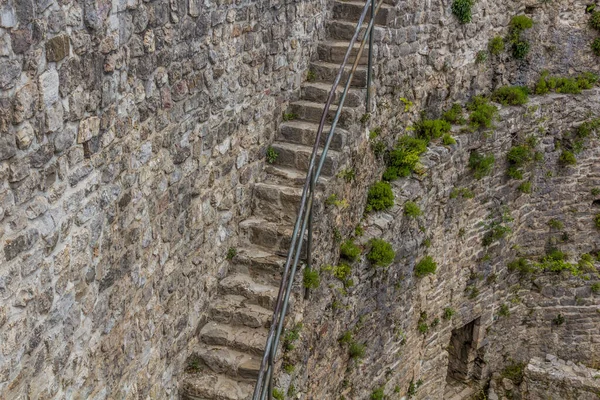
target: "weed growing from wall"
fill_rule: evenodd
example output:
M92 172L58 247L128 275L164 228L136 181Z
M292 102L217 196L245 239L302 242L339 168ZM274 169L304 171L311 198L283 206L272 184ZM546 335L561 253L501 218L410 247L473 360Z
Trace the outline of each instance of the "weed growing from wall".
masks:
M472 7L476 0L454 0L451 8L452 12L458 19L461 24L466 24L472 21Z

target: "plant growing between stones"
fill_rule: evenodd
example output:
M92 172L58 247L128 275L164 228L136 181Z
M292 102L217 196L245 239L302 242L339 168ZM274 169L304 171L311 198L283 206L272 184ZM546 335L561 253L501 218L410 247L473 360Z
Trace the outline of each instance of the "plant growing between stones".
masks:
M386 182L378 182L371 186L368 192L366 210L367 212L376 211L382 211L388 209L394 205L394 195L391 188L390 184Z
M449 320L456 314L456 312L453 308L449 307L445 307L447 308L444 308L443 317L444 319Z
M404 215L405 215L410 218L416 218L422 215L423 215L422 211L416 203L411 201L407 201L404 206Z
M514 384L519 385L522 383L524 374L525 363L517 363L513 361L508 365L501 371L501 377L511 380Z
M488 57L487 51L483 50L481 50L476 54L476 58L475 60L476 64L481 64L486 62Z
M415 124L415 130L417 138L424 140L428 144L431 140L439 138L451 131L451 124L447 121L442 119L432 120L427 119L423 119Z
M474 175L476 179L481 179L486 176L490 174L493 166L495 162L495 158L493 154L489 155L483 155L476 151L473 151L470 155L469 162L469 166L473 171Z
M597 283L592 284L590 288L593 294L600 294L600 282L595 282Z
M600 195L600 188L594 188L590 190L592 191L591 192L592 196L596 196Z
M361 253L361 248L354 244L352 239L347 239L340 247L340 255L345 259L351 261L357 261Z
M355 170L352 168L348 168L344 169L338 173L338 177L342 178L343 179L348 183L350 183L355 180L356 174Z
M283 116L283 121L289 121L293 120L298 119L298 115L294 113L284 113Z
M522 86L506 86L499 88L493 92L491 99L505 106L510 105L522 105L527 103L529 99L528 100L529 88Z
M307 78L306 78L308 82L315 82L317 78L316 72L312 70L308 70L307 73Z
M454 199L460 196L463 198L470 199L474 198L474 194L470 189L466 188L453 188L450 194L450 199Z
M275 163L278 158L279 155L275 149L270 146L269 146L266 153L266 161L270 164L271 164Z
M364 344L359 343L355 342L351 342L348 350L350 358L354 360L358 360L364 358L366 351L366 345Z
M456 141L450 134L446 133L442 138L442 143L447 146L453 145L456 144Z
M404 111L405 113L410 111L414 104L413 103L413 102L403 97L401 97L400 100L404 105Z
M419 388L423 383L423 381L422 380L418 380L415 384L411 379L407 393L408 398L411 398L416 395Z
M595 38L591 44L591 49L594 55L599 56L600 58L600 38Z
M533 27L533 21L528 17L524 15L519 15L512 18L510 24L508 41L511 45L512 50L512 54L515 59L524 59L529 52L530 48L529 42L523 40L521 35L524 31Z
M285 372L289 375L291 375L294 371L295 370L295 366L291 364L284 364L283 368Z
M320 280L319 273L318 271L311 268L306 268L303 273L303 286L307 289L316 289L318 288L320 284Z
M295 349L294 343L298 340L300 336L300 332L303 326L302 323L297 323L293 328L286 330L283 340L283 346L285 351L290 351Z
M386 267L393 262L395 257L395 253L390 243L387 242L381 239L373 238L375 239L371 239L369 243L371 247L369 253L367 254L367 258L373 266L378 267Z
M451 9L453 13L458 19L461 24L466 24L472 21L472 7L476 0L454 0L452 4Z
M384 400L384 389L383 387L379 387L373 391L370 397L370 400Z
M283 391L279 389L275 388L274 388L272 392L272 397L276 400L285 400L285 396Z
M451 108L442 114L442 119L452 124L458 125L457 124L461 125L466 122L463 116L463 109L461 105L455 102L451 107Z
M237 254L237 249L233 247L230 247L228 250L226 257L227 260L232 260Z
M387 168L383 175L383 180L388 181L392 181L397 179L400 177L408 177L412 172L416 170L419 164L420 155L424 153L427 149L427 140L416 138L408 136L404 136L399 139L395 148L390 153Z
M576 165L577 161L575 156L573 152L568 150L563 150L559 158L559 161L562 166Z
M600 213L599 213L595 215L594 220L594 224L597 229L600 230Z
M580 94L583 90L590 89L596 85L600 78L596 74L589 72L580 74L574 77L558 77L550 76L549 71L543 70L536 84L534 90L536 94L541 95L547 94L551 91L555 91L556 93L573 94Z
M548 224L551 228L559 230L563 229L564 225L560 220L554 219L550 219L548 222Z
M564 324L565 320L564 316L560 313L551 321L556 325L559 326L563 324Z
M510 311L509 306L505 303L500 306L499 313L498 311L499 316L506 317L510 316Z
M534 152L532 148L529 143L526 143L521 145L512 147L507 154L507 159L509 166L507 172L508 176L514 179L523 179L523 167L534 159Z
M488 129L492 127L493 120L498 111L496 106L489 104L489 100L485 97L481 96L476 96L466 106L467 110L470 111L469 122L470 127L475 130L484 128Z
M532 183L529 181L527 181L520 184L517 189L521 192L525 194L531 194L532 192Z
M434 274L437 269L437 264L431 256L426 256L416 264L415 269L415 276L419 277L423 277L427 275Z
M426 311L421 311L419 319L417 325L417 329L420 333L424 334L428 332L429 328L427 321L428 316Z
M503 52L505 47L504 40L502 37L498 36L495 37L489 40L488 44L488 48L489 52L493 55L498 55Z
M592 28L597 30L600 31L600 11L594 11L591 13L590 20L590 25Z

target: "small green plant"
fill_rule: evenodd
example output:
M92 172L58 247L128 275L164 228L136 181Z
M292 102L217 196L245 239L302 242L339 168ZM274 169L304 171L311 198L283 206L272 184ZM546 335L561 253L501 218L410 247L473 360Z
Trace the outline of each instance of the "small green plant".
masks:
M404 206L404 215L405 215L411 218L416 218L424 214L423 213L422 211L416 203L411 201L407 201Z
M420 155L424 153L427 149L427 140L407 136L403 136L398 141L396 146L390 153L387 168L383 175L383 179L386 181L392 181L401 177L408 177L412 172L416 170L419 164Z
M519 385L522 383L524 374L525 363L517 363L513 361L501 371L501 377L511 380L514 384Z
M349 344L353 342L353 336L351 331L349 330L343 333L338 340L339 343L342 344Z
M320 280L319 273L317 270L311 268L307 268L304 270L303 277L303 286L307 289L316 289L318 288L320 284Z
M383 387L379 387L373 391L370 397L370 400L384 400L384 389Z
M600 38L595 38L593 42L591 43L591 47L592 51L595 55L600 57Z
M533 27L533 21L528 17L524 15L520 15L513 17L510 23L510 30L508 40L512 47L512 53L514 58L519 59L524 59L529 52L530 48L530 44L526 41L522 39L521 35L523 31L529 29Z
M567 150L563 150L559 158L561 165L565 166L572 165L576 165L577 161L575 156L573 152Z
M294 113L284 113L283 116L283 120L285 121L289 121L298 119L298 115Z
M338 194L332 194L325 200L325 204L329 206L334 206L341 209L346 209L349 205L348 201L345 199L339 199L337 195Z
M467 110L471 112L469 118L469 126L473 129L488 129L492 127L493 120L498 111L497 107L489 103L489 101L486 97L480 96L475 96L467 105Z
M483 237L482 242L483 246L489 246L493 243L503 238L507 235L512 232L511 228L496 222L493 222L490 226L489 230Z
M415 124L415 130L417 138L423 139L428 143L433 139L439 138L451 131L451 125L448 121L441 119L431 120L427 119L423 119Z
M200 357L196 354L192 354L187 360L185 370L188 372L197 372L201 371L202 367L202 362Z
M369 139L373 140L381 135L382 129L381 127L377 127L369 131Z
M506 317L510 316L510 311L509 306L505 303L500 306L499 313L498 311L499 316Z
M442 119L452 124L463 124L466 122L463 116L463 109L461 105L457 103L454 103L451 108L442 115Z
M347 260L352 261L357 261L360 256L362 250L358 246L354 244L352 239L347 239L340 247L340 253L341 257Z
M564 324L565 320L564 316L560 313L551 321L556 325L559 326L563 324Z
M266 161L271 164L275 163L278 158L279 155L275 149L269 146L266 153Z
M315 82L317 78L316 72L312 70L308 70L306 80L309 82Z
M596 196L600 195L600 188L594 188L590 190L592 191L591 192L592 196Z
M450 198L453 199L458 198L456 197L460 196L463 198L470 199L474 198L474 193L468 188L463 188L454 188L453 189L450 194Z
M442 138L442 143L447 146L453 145L457 143L456 141L450 134L446 133Z
M521 145L512 147L507 154L507 158L509 165L507 172L508 176L514 179L523 179L523 172L522 167L526 164L530 162L534 159L534 152L528 143Z
M600 11L595 11L591 13L590 22L590 26L595 29L600 31Z
M504 40L501 36L497 36L493 38L488 42L488 48L489 52L493 55L498 55L503 52L505 47Z
M552 228L558 230L560 230L564 228L564 224L559 220L555 219L551 219L548 221L548 225Z
M480 291L478 287L474 285L473 285L466 287L467 293L468 291L468 296L470 299L474 299L478 297L480 293Z
M529 91L527 87L519 86L504 86L494 91L492 95L492 100L497 102L505 106L510 105L522 105L528 103L528 97Z
M449 307L445 307L447 308L444 308L443 318L447 320L450 320L456 313L456 312L453 308Z
M378 267L385 267L389 265L394 261L395 257L395 253L390 243L380 239L375 238L370 240L369 245L370 243L371 248L366 258L370 261L373 266Z
M476 58L475 61L477 64L481 64L486 62L488 57L488 55L487 51L483 50L481 50L476 54Z
M415 276L419 277L423 277L430 274L434 274L437 269L437 264L431 256L426 256L416 264L415 269Z
M532 192L532 183L529 181L527 181L520 184L517 189L521 192L525 194L531 194Z
M237 254L237 249L233 248L235 247L230 247L228 250L226 257L227 260L232 260Z
M410 111L413 106L414 105L412 101L408 100L407 98L401 97L400 100L404 105L404 111L405 113Z
M366 210L367 212L376 211L380 211L388 209L394 205L394 195L391 188L390 184L386 182L378 182L371 186L368 192Z
M353 282L350 277L352 273L351 266L345 263L341 263L333 268L333 275L343 283L345 288L353 286Z
M364 235L364 229L360 223L355 227L354 233L356 237L360 237Z
M371 114L370 113L366 113L361 116L360 121L362 124L366 124L370 119L371 118Z
M595 215L594 220L594 224L596 228L600 230L600 213L599 213Z
M348 183L350 183L355 180L356 174L355 170L352 168L348 168L344 169L338 173L338 177L342 178L343 179Z
M493 166L495 162L495 158L493 154L487 155L483 155L476 151L473 151L470 155L469 162L469 166L473 171L476 179L481 179L486 176L490 174Z
M471 22L472 18L472 7L476 0L454 0L451 9L453 13L458 19L461 24L466 24Z
M303 326L300 322L291 329L286 330L283 340L283 344L284 350L289 351L296 349L294 343L298 340L300 336L300 332Z
M291 364L284 364L283 368L285 372L289 375L291 375L294 371L295 370L295 366Z
M558 93L571 94L579 94L583 90L592 88L597 83L600 78L596 74L588 72L587 73L583 73L575 77L551 77L548 70L543 70L539 79L535 86L535 93L539 95L547 94L551 91L554 91Z
M371 151L372 149L374 155L379 158L380 157L384 154L386 149L386 145L384 141L380 140L375 140L371 141Z
M352 342L349 347L349 355L351 359L356 360L364 358L364 357L366 350L366 345L360 343L354 342Z
M274 388L272 392L272 397L276 400L285 400L285 396L283 391L279 389L275 388Z
M416 395L417 392L419 388L423 383L423 381L422 380L418 380L415 384L411 379L407 393L408 398L411 398Z
M296 394L296 389L294 384L290 384L289 388L288 386L287 396L291 398L293 398Z
M600 282L597 282L593 284L592 283L591 287L590 287L593 294L600 294Z

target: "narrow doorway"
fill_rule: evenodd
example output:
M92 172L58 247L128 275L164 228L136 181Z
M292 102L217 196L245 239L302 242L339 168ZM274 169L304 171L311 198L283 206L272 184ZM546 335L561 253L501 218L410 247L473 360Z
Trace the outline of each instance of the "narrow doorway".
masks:
M470 383L479 379L481 375L481 356L478 348L480 329L480 317L463 326L452 331L450 342L448 346L448 369L447 373L445 394L444 399L464 399L476 391Z

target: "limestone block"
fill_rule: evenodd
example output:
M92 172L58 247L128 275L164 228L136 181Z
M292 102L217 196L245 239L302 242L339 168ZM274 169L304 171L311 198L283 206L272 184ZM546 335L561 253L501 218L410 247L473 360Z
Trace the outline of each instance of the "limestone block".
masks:
M42 74L39 79L40 86L40 90L44 104L47 106L50 106L59 100L59 76L58 72L54 69L50 69Z
M97 117L90 117L80 122L77 143L83 143L98 135L100 128L100 119Z

